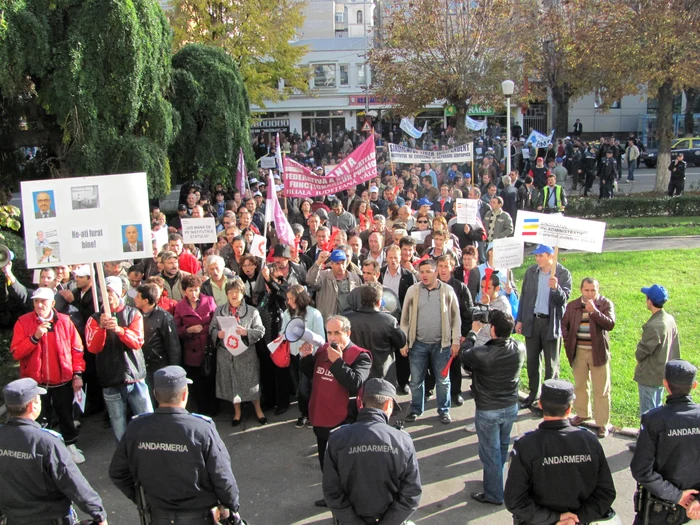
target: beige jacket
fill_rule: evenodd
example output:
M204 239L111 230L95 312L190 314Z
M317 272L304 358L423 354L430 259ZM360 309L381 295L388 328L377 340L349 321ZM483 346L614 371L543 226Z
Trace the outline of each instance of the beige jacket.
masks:
M444 283L440 283L440 294L442 334L441 348L447 347L453 345L459 345L461 336L461 321L458 301L455 293L452 287ZM417 323L419 290L423 284L419 282L408 288L404 300L400 326L403 331L407 335L409 351L412 347L416 338L416 329Z

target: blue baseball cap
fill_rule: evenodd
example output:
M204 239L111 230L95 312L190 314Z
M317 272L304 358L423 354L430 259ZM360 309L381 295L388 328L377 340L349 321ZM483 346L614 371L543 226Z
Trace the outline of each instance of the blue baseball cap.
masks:
M665 288L660 285L654 284L651 286L642 288L641 291L650 300L655 304L662 304L666 302L669 297L667 292Z
M432 206L433 203L428 200L428 199L424 197L418 201L419 208L421 206Z
M533 255L542 254L553 254L555 250L551 247L547 245L539 244L532 253Z
M337 249L332 251L330 256L328 260L331 262L337 262L346 261L347 257L344 251L342 250Z
M562 163L563 161L564 160L560 157L556 157L555 162L558 163Z

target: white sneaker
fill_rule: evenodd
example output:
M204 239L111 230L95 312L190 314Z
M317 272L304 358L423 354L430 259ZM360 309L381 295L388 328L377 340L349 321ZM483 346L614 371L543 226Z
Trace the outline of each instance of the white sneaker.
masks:
M469 424L465 426L464 430L469 433L476 433L476 429L475 424Z
M72 444L67 447L70 453L73 460L76 464L81 464L85 462L85 458L81 450L77 449L76 445Z

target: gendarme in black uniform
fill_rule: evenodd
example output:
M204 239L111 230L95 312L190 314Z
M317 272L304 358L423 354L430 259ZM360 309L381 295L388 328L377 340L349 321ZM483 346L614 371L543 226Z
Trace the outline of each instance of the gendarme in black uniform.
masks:
M154 520L167 519L169 523L178 523L177 519L202 518L202 521L186 521L192 525L212 523L209 509L221 504L236 513L239 506L239 497L237 484L231 469L230 457L217 431L214 423L210 418L190 413L183 408L171 407L160 407L153 413L140 415L132 420L116 450L109 469L109 475L114 484L131 500L136 502L136 482L142 486ZM181 366L167 366L154 373L155 392L157 399L160 392L181 390L190 382Z
M44 429L30 417L15 417L0 427L0 510L8 519L8 525L44 525L73 524L71 501L98 523L106 520L106 514L99 496L91 487L74 462L59 433ZM18 407L26 405L38 395L47 393L33 379L25 378L9 383L3 390L5 402L8 407Z
M588 523L604 517L611 508L616 492L610 470L603 450L595 434L584 428L570 425L568 417L554 420L547 420L540 424L537 430L524 434L514 442L504 495L506 505L518 524L554 524L558 522L562 513L569 512L575 513L581 523ZM543 384L541 398L543 405L546 401L562 405L571 404L573 397L573 385L567 381L549 380Z
M422 491L416 454L411 437L405 432L391 427L386 413L376 408L362 408L355 423L338 428L330 433L323 473L323 489L325 501L340 524L375 523L379 520L384 525L401 525L418 507ZM364 387L364 396L372 394L396 398L396 390L390 383L382 379L375 378L367 381Z
M675 504L679 501L684 490L691 489L700 490L700 405L693 402L691 396L677 393L668 395L665 405L649 411L642 416L641 427L634 455L630 467L633 478L655 497ZM691 386L695 383L696 370L694 366L684 360L672 360L667 363L665 369L665 380L672 385ZM650 525L666 523L668 509L659 508L656 512L652 506L649 521ZM681 514L685 517L685 509L678 509ZM677 522L682 523L689 521L686 516L686 520ZM642 520L639 514L637 520Z

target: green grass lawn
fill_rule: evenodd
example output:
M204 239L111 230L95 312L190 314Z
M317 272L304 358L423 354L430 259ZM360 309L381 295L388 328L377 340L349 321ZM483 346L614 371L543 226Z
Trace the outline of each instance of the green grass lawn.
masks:
M670 298L665 309L676 318L680 336L682 357L700 367L700 326L695 309L700 307L700 249L688 250L565 254L560 257L560 262L572 273L573 285L571 299L579 297L580 282L584 277L591 276L599 280L602 294L614 302L616 314L616 327L611 333L612 423L617 426L638 426L638 400L637 385L632 379L636 362L634 356L642 325L649 319L650 313L646 308L644 295L640 291L641 287L657 283L667 288ZM561 360L561 377L573 381L571 369L562 347ZM534 257L528 257L523 267L513 270L520 290L525 269L534 262ZM522 381L523 390L527 388L527 376L523 368ZM696 391L695 399L700 403L700 394Z
M606 238L633 237L672 236L695 235L700 235L700 217L655 217L633 218L613 218L607 219Z

